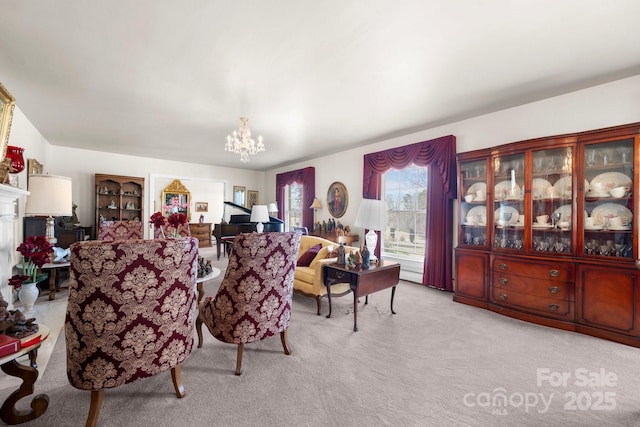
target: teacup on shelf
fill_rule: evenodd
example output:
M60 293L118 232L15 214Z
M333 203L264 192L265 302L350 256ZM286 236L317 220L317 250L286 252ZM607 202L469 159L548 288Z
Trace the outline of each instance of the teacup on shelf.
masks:
M626 192L626 187L621 186L623 187L616 187L609 190L610 193L612 197L617 198L621 198L625 196Z

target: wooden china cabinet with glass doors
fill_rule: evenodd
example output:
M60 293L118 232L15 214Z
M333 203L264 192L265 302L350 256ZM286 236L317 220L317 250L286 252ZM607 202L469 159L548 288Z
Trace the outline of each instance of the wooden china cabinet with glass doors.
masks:
M515 318L553 327L580 332L634 346L640 347L640 272L635 265L638 255L638 211L636 194L640 191L637 167L640 143L640 123L616 127L518 142L458 155L459 216L455 266L455 301L489 309Z

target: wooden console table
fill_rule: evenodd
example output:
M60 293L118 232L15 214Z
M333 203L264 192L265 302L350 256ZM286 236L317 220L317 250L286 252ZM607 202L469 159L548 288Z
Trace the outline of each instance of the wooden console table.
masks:
M38 333L41 335L41 340L37 343L27 347L23 348L16 352L0 358L0 369L8 375L14 376L22 379L23 381L18 390L9 395L0 408L0 418L4 423L12 425L23 423L34 419L42 415L48 407L49 401L49 397L45 394L36 395L29 405L31 409L19 410L16 409L16 403L22 398L33 394L34 390L34 385L38 377L37 367L36 363L37 351L40 347L42 342L49 336L49 328L44 325L40 324ZM24 365L17 362L17 359L25 354L29 355L29 365Z
M392 314L396 314L393 308L393 304L396 286L399 282L400 266L398 263L381 260L378 265L373 265L369 268L356 270L351 270L346 267L334 263L323 266L323 279L327 290L327 294L329 309L329 314L325 317L330 318L332 309L331 302L331 285L339 283L349 283L354 296L354 332L358 331L357 321L358 303L359 296L366 296L365 303L368 304L368 295L377 291L391 287L391 310Z

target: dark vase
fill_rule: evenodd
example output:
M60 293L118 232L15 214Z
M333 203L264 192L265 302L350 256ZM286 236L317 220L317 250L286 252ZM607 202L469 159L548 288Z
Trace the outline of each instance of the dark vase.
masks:
M9 173L18 173L24 170L25 166L25 162L23 156L24 148L13 146L7 146L6 157L10 159L11 161L10 169Z

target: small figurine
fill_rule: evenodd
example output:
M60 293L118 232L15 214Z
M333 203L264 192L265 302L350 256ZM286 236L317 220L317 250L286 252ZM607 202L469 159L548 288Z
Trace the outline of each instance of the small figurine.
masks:
M362 267L365 268L369 268L370 266L370 253L367 246L365 245L361 247L362 257Z
M117 207L114 200L112 199L107 207L109 208L107 209L117 209Z
M135 208L135 207L132 201L128 201L125 206L126 209L130 210L134 210Z

